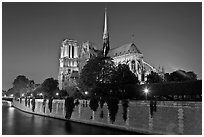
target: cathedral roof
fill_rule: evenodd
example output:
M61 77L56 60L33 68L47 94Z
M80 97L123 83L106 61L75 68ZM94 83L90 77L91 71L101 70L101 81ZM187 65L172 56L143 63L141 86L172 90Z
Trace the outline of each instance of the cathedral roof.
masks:
M108 54L108 56L112 57L119 56L130 53L135 53L142 54L139 49L138 49L134 43L130 43L123 45L119 47L111 49Z

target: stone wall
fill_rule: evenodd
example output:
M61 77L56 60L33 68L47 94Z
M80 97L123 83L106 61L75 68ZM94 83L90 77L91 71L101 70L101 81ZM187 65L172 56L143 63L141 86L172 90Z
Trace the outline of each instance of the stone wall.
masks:
M156 111L151 118L149 106L149 101L133 101L129 102L129 106L127 112L127 119L125 122L123 119L123 108L120 102L118 112L116 115L116 119L113 125L110 121L109 114L106 103L104 104L103 108L98 108L96 112L92 111L89 106L89 101L84 100L80 100L80 104L75 107L70 120L84 123L97 125L116 128L150 134L185 134L190 135L202 134L202 102L190 102L168 101L157 101L157 107ZM26 107L23 99L21 104L19 101L14 101L13 106L27 112L43 115L63 119L65 119L65 115L64 100L53 100L53 109L51 113L48 108L48 103L46 106L45 113L43 112L42 101L41 99L36 99L36 107L34 112L32 112L32 105ZM103 118L100 117L103 110Z

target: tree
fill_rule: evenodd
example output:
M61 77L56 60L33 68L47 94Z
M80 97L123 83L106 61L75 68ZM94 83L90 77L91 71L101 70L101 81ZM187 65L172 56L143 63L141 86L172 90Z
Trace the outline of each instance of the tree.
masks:
M13 87L9 89L8 89L6 93L6 95L11 96L9 95L14 94L14 88Z
M5 94L6 96L6 90L2 90L2 96L3 98Z
M53 78L47 78L41 85L41 87L43 91L46 96L51 97L55 96L55 91L58 90L58 80L54 80Z
M59 95L63 98L67 96L68 95L67 91L63 89L64 90L60 90L59 92L60 94Z
M194 72L190 71L188 72L187 73L187 74L190 80L197 80L197 76Z
M30 91L34 89L35 88L35 84L34 80L29 80L28 87Z
M193 80L197 80L197 75L193 72L191 71L187 72L183 70L177 70L173 72L170 74L172 80L175 81L180 81L178 82Z
M134 73L133 74L131 70L130 72L129 66L125 64L119 64L117 67L116 71L114 71L114 73L112 77L112 83L113 83L121 87L126 84L138 84L139 82L138 78L136 77Z
M81 98L82 97L82 93L79 91L78 87L74 85L75 86L69 86L65 88L65 90L67 93L67 95L71 96L69 97L77 98Z
M37 84L39 85L35 85L35 89L30 91L28 94L29 95L33 94L35 97L39 94L37 93L44 93L43 89L42 84Z
M26 92L27 92L28 85L29 83L29 79L25 77L27 76L22 75L18 75L20 76L17 76L13 83L13 87L15 90L15 92L19 92L20 94Z
M171 77L169 73L165 73L164 76L165 81L168 82L172 81Z
M139 81L135 74L131 71L130 70L128 65L124 64L119 64L117 67L116 71L114 71L112 78L112 85L116 87L113 90L115 95L113 96L116 96L117 94L118 97L123 99L124 98L128 98L132 96L132 92L134 92L128 89L130 88L128 88L130 84L138 84L139 82Z
M162 82L162 78L160 77L158 73L152 71L148 76L147 74L147 81L145 82L150 83L161 83Z
M27 78L25 77L27 76L20 75L18 76L17 76L13 83L13 87L17 89L27 88L29 83L29 79Z
M20 75L15 78L17 79L14 79L13 84L13 92L14 96L18 96L18 97L22 95L22 93L27 93L28 92L29 80L29 79L25 77L27 76L22 75Z
M81 89L84 91L91 91L97 87L99 87L102 85L109 84L111 83L111 79L112 75L115 70L115 66L114 63L111 58L105 57L107 58L101 57L95 57L93 56L87 63L82 70L80 74L79 85L80 89Z

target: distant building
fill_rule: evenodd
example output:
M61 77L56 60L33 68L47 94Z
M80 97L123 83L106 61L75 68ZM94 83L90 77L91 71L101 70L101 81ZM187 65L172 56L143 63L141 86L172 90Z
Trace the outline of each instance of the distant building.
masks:
M134 43L130 43L120 46L116 48L110 49L109 39L108 26L108 21L107 12L105 9L105 20L104 24L103 41L103 47L102 51L95 48L95 44L89 41L82 43L81 45L74 40L65 39L62 43L60 58L59 77L59 88L64 90L66 86L69 86L76 85L76 81L79 77L79 73L83 68L87 61L93 56L97 56L102 53L105 57L106 56L112 57L116 65L121 64L127 64L132 72L137 76L139 81L144 84L146 77L151 71L157 71L156 69L147 63L143 60L143 55L141 52Z

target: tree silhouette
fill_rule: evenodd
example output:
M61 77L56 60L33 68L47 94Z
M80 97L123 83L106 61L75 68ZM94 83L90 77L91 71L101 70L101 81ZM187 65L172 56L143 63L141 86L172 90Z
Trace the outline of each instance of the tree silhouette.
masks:
M111 79L112 75L115 70L115 66L114 63L111 58L98 57L94 57L94 55L87 63L82 70L80 74L79 85L80 88L84 91L88 90L92 90L99 86L103 85L104 84L109 84L111 83Z
M20 89L18 90L25 88L27 88L29 83L29 79L27 78L25 77L27 76L20 75L18 76L17 76L13 83L13 87L16 89Z
M30 81L27 77L23 75L18 75L20 76L17 76L14 80L12 84L13 84L13 92L14 96L18 96L18 98L21 94L22 96L22 93L27 93L28 91L29 83Z
M117 67L116 72L115 70L112 78L112 83L116 84L120 86L122 86L126 84L138 84L139 82L138 78L136 77L134 73L133 74L131 70L130 72L129 66L125 64L119 64Z
M193 72L191 71L187 72L183 70L177 70L173 72L170 74L171 79L174 81L179 81L177 82L186 81L193 80L197 80L197 75Z
M158 73L152 71L148 76L147 74L147 81L146 82L150 84L151 83L161 83L162 82L162 78L160 77Z
M128 89L128 85L133 84L139 84L139 81L135 74L130 71L129 66L125 64L119 64L117 67L116 71L114 71L112 78L112 83L115 87L116 88L112 91L115 91L117 95L118 94L120 98L128 98L132 96L132 91Z
M41 85L41 87L44 92L44 94L45 94L49 97L53 97L55 95L55 91L58 90L58 80L54 80L53 78L47 78Z

